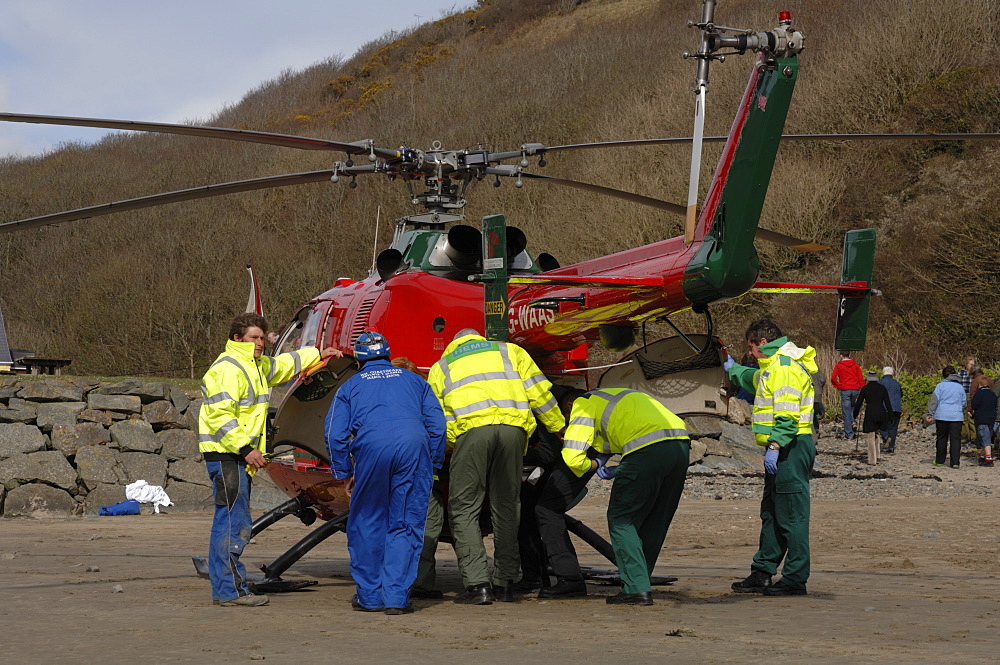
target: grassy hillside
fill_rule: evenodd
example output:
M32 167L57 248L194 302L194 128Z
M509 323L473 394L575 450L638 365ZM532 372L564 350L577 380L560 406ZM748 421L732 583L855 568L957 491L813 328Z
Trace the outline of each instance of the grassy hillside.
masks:
M382 145L513 148L530 141L557 144L691 134L694 65L678 55L696 46L696 33L684 26L701 8L695 0L482 0L477 8L371 43L345 62L335 58L267 82L218 114L209 124L355 141L370 137ZM277 324L340 276L366 276L375 243L383 248L391 238L390 220L413 211L403 184L367 177L356 188L324 183L189 202L0 237L0 295L13 343L49 355L74 357L74 371L116 374L197 366L215 357L233 313L242 310L246 296L244 264L253 258L260 269L267 314ZM787 144L782 146L761 222L770 229L822 241L836 249L810 257L760 243L764 278L830 282L838 279L840 240L845 229L875 226L881 235L875 278L885 294L873 308L872 336L862 363L924 369L968 352L1000 359L996 302L1000 245L994 225L1000 211L1000 146L977 144ZM716 14L721 24L766 28L787 8L808 38L787 132L999 131L1000 85L997 66L987 59L1000 41L1000 11L991 0L821 1L723 0ZM208 183L327 168L338 155L183 137L118 135L91 146L68 145L41 158L0 162L0 193L4 221ZM679 220L644 208L535 182L495 189L485 180L467 193L469 220L500 211L528 234L530 251L552 253L565 264L679 234ZM551 157L544 172L681 202L685 199L689 148L677 146L578 152ZM751 297L717 308L724 338L737 340L749 319L774 315L797 337L830 351L834 303L821 297ZM713 66L706 132L726 134L752 62L748 55ZM706 186L719 149L709 147L702 182Z

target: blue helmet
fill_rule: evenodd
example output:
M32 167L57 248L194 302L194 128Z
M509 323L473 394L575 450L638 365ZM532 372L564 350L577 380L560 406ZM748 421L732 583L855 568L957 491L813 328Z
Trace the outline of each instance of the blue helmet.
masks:
M388 342L384 336L379 333L372 331L364 331L357 339L354 346L354 355L356 359L363 361L370 360L376 358L388 358L390 355L390 350Z

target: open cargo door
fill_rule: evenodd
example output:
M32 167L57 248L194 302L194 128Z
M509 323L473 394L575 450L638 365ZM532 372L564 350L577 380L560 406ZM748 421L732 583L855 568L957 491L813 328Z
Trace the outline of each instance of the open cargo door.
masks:
M687 335L687 340L703 351L697 351L680 336L665 338L651 343L624 356L622 361L631 361L611 368L602 374L598 384L598 388L627 388L645 392L656 399L678 416L700 414L726 417L728 410L727 388L729 384L724 372L720 354L721 344L718 339L702 335Z

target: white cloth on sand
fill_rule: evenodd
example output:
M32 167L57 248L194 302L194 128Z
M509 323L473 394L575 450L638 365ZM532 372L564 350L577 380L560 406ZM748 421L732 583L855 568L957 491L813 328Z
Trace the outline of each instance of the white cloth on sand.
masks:
M159 513L159 506L164 506L173 505L163 487L150 485L144 480L139 480L126 486L125 490L126 498L135 500L141 503L153 503L154 513Z

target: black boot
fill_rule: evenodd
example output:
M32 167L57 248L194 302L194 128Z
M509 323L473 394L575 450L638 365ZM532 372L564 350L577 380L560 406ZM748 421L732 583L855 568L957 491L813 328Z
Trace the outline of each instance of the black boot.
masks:
M804 586L800 588L787 585L783 580L779 580L778 582L764 589L763 594L767 596L782 596L805 595L808 593Z
M539 599L553 599L583 597L587 596L587 587L585 581L581 580L574 580L560 579L555 586L539 589L538 596Z
M454 599L455 604L462 604L485 605L492 604L495 599L490 583L486 582L481 584L470 586L463 592L457 595Z
M771 586L771 576L762 571L752 571L748 577L731 585L732 590L738 593L762 593Z
M606 604L615 604L636 605L647 606L655 604L652 598L651 592L646 592L632 593L632 594L621 592L615 595L606 598Z
M513 582L509 582L504 585L493 585L492 588L495 599L504 602L515 602L515 599L513 586Z
M535 593L547 585L547 583L540 580L536 580L523 578L522 579L512 584L511 587L514 592L522 594Z

